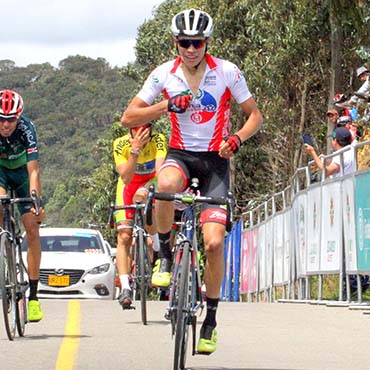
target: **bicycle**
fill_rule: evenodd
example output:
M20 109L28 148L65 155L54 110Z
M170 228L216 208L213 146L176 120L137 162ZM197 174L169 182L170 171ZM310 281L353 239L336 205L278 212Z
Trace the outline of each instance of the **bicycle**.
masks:
M17 219L14 214L14 204L21 203L25 203L32 204L35 209L36 215L38 215L39 209L39 199L33 190L31 197L23 198L14 198L13 194L0 196L0 200L3 210L3 225L0 229L0 288L5 326L7 334L9 340L14 340L16 329L21 338L25 333L25 326L27 322L27 313L26 294L29 284L26 278L28 274L27 270L22 258L21 241L21 233Z
M198 217L197 212L197 208L201 203L205 203L217 205L225 205L227 208L227 222L226 229L230 232L232 225L232 218L233 198L230 192L227 197L217 197L201 196L197 190L198 179L193 179L189 191L184 193L160 193L154 192L154 186L150 186L145 214L147 218L147 224L151 225L152 219L152 205L153 199L168 201L175 201L186 206L177 236L174 251L174 266L171 279L170 298L165 317L171 321L171 333L175 338L173 370L185 369L188 338L189 334L189 326L192 326L192 355L197 354L196 349L196 333L197 313L203 309L204 304L201 289L201 285L200 266L196 233L197 223Z
M112 224L113 212L115 210L135 210L133 227L134 249L134 263L132 275L132 288L134 300L140 300L141 304L141 317L143 325L147 325L147 307L146 302L149 289L151 286L151 265L147 240L148 235L144 228L144 222L143 211L145 207L145 203L139 202L129 205L116 206L113 201L110 206L109 224ZM133 305L131 308L136 309Z

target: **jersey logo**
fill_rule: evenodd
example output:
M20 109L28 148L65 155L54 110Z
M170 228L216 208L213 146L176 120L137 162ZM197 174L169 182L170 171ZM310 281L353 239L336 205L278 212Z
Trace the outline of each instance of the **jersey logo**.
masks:
M190 118L194 123L198 124L202 124L207 122L211 120L216 113L217 109L217 103L215 98L211 94L204 90L198 90L197 96L193 99L191 104L194 111L191 115Z

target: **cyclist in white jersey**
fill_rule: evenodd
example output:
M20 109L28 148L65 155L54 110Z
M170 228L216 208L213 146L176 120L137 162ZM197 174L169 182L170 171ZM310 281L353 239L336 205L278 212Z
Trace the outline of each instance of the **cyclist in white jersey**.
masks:
M158 174L158 192L177 192L186 190L192 177L198 177L200 181L200 194L211 196L226 196L229 186L229 160L237 151L242 143L258 131L262 123L262 116L247 86L244 76L236 65L209 55L207 49L213 30L213 20L206 12L194 9L187 9L175 15L172 20L171 30L178 53L178 58L158 66L148 77L140 92L133 99L121 118L122 124L126 127L135 127L160 118L163 114L168 114L172 127L168 155ZM224 270L223 252L226 220L226 211L222 208L206 204L201 210L201 219L206 259L205 275L207 310L206 317L201 328L198 352L209 354L216 350L216 313ZM167 287L170 283L171 252L168 247L174 214L174 206L168 202L156 201L156 214L160 243L159 256L161 260L159 271L153 274L152 285ZM248 118L240 125L232 135L230 118L232 97ZM164 99L155 104L155 99L163 92Z

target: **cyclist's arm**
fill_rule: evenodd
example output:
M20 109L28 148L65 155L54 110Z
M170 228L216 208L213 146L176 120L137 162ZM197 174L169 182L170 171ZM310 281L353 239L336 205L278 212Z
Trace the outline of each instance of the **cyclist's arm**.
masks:
M116 166L116 170L118 174L121 178L124 184L129 184L134 176L136 167L137 159L137 157L139 156L130 154L130 156L127 162L118 164Z
M168 110L168 101L164 100L158 103L152 104L154 105L149 105L140 98L135 96L123 114L121 118L121 122L123 126L128 128L133 127L139 126L160 118L162 115L167 114Z
M32 190L36 190L38 196L40 197L41 195L41 188L40 171L39 164L38 160L32 160L27 163L27 169L29 177L30 191L30 195Z
M239 105L247 117L248 117L241 129L235 132L243 142L258 132L261 127L263 119L262 115L257 106L254 99L251 97Z

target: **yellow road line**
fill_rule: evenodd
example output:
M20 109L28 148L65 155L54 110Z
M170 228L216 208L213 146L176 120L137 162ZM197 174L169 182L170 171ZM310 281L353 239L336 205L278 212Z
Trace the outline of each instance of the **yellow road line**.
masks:
M55 370L71 370L74 368L75 362L77 355L79 343L80 331L80 302L76 300L70 300L68 307L68 312L65 330L64 338L61 345L59 352Z

